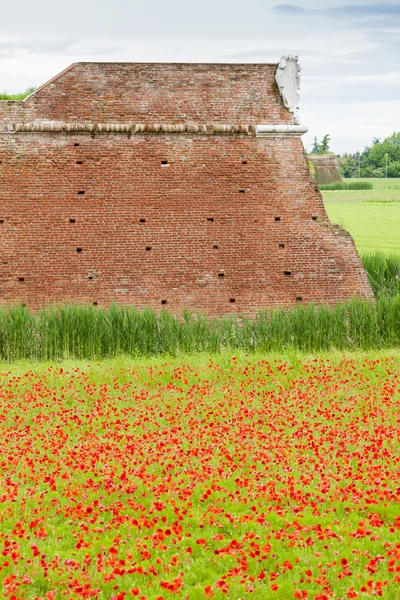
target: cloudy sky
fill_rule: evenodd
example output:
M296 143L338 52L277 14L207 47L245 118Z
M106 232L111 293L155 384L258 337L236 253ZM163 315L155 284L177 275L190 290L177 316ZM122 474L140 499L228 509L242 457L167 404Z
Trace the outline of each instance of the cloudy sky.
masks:
M352 0L351 5L335 0L301 0L295 4L266 0L73 0L61 4L48 0L2 0L2 16L0 24L0 91L19 92L32 85L40 85L73 62L83 61L244 62L277 62L283 53L299 54L302 68L301 121L311 129L303 139L307 148L311 149L313 137L331 133L333 150L338 153L355 151L370 143L373 137L383 138L400 129L400 2L374 2L367 0Z

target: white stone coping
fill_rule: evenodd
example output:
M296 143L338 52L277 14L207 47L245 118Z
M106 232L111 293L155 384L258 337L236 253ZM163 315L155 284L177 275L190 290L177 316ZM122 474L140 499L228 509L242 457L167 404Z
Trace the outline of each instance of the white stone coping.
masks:
M291 136L299 137L303 135L308 132L308 127L299 124L297 125L256 125L255 129L256 133L256 137L282 137Z
M0 134L35 133L87 133L94 134L103 133L137 135L143 134L158 135L194 134L201 135L239 135L253 137L275 137L300 136L307 132L308 128L301 125L291 124L262 124L258 125L246 124L198 124L194 123L188 124L166 124L144 123L139 124L129 123L107 123L44 121L31 122L0 123Z

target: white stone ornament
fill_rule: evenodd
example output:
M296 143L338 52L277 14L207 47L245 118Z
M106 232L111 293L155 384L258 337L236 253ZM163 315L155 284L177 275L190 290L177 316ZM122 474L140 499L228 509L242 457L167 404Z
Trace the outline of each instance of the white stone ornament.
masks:
M294 116L296 124L299 124L299 104L300 98L299 94L300 84L300 73L301 69L298 60L298 56L292 55L284 55L280 60L276 74L276 81L285 106Z

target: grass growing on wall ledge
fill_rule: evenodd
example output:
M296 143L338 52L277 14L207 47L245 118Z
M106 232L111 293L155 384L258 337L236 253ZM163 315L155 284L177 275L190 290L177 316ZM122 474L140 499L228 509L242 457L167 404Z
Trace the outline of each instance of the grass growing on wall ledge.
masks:
M241 350L247 352L269 352L294 348L304 351L320 351L334 349L377 349L400 346L400 294L393 297L382 296L376 303L354 300L334 307L297 306L290 310L279 309L259 314L254 320L231 317L212 320L184 312L182 319L165 312L158 316L151 309L140 312L130 307L111 306L105 309L90 307L69 306L43 310L35 316L24 306L0 310L0 359L6 361L27 359L34 360L55 360L67 358L111 358L119 355L142 356L189 354L204 352L212 353L227 350Z
M3 100L10 100L14 101L23 100L28 96L33 93L36 89L36 87L31 87L26 89L25 92L14 94L9 94L6 92L0 93L0 101Z

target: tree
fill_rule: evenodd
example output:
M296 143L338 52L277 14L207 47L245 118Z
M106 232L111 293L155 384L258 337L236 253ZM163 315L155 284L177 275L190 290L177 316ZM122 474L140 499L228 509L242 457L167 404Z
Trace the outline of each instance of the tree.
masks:
M395 132L381 142L379 138L374 137L371 146L366 146L362 152L358 152L352 155L348 154L343 154L339 159L339 163L342 175L345 177L355 177L358 173L358 159L360 163L360 177L374 177L381 178L386 176L391 177L400 177L400 132ZM323 148L323 140L319 146Z
M347 178L355 176L357 171L357 164L356 160L354 156L346 153L339 158L339 166L342 177Z
M400 145L400 132L396 133L395 131L390 137L385 140L385 141L389 141L391 143L395 145Z
M313 147L311 151L312 154L319 154L320 152L320 147L317 140L317 138L315 135L314 139L314 143Z
M388 177L400 177L400 171L399 167L400 161L400 133L394 133L393 135L387 138L382 142L373 146L369 154L369 163L375 170L380 169L386 174L386 162L388 166Z
M331 139L330 135L328 134L326 134L323 138L320 144L320 152L321 154L325 154L329 152L329 146Z

